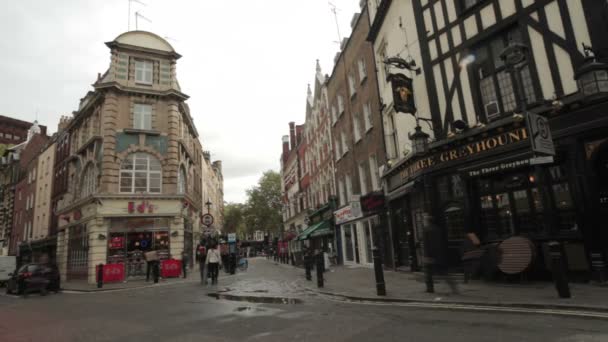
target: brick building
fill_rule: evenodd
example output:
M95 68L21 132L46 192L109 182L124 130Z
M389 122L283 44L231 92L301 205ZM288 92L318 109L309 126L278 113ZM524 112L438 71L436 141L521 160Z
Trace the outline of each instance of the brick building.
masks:
M371 44L366 40L369 32L369 22L367 18L367 7L363 2L362 13L354 15L351 22L352 32L350 37L343 39L340 52L336 57L333 71L327 82L334 145L335 175L338 190L339 208L334 214L335 222L338 226L336 243L342 260L345 264L355 264L372 265L372 247L384 244L390 246L389 234L381 230L380 222L384 220L382 206L383 197L378 167L385 162L380 104L377 87L374 54ZM386 257L390 260L391 253L387 252Z

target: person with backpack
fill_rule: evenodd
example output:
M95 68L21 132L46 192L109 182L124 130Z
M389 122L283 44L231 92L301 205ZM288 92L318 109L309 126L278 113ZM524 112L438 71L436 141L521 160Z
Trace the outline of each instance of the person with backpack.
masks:
M217 284L219 266L222 264L222 257L217 245L217 243L214 243L207 253L206 259L205 263L209 269L209 272L212 280L212 284Z

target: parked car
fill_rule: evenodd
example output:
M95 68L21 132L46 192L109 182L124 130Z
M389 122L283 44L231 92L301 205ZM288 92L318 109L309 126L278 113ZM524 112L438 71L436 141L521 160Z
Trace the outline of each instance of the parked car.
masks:
M4 286L10 278L9 274L15 270L16 268L16 257L14 256L0 256L0 286Z
M22 266L19 270L13 273L7 283L6 292L8 294L15 293L20 295L32 292L39 292L44 295L49 291L59 292L60 288L60 275L57 266L53 264L45 264L31 263Z

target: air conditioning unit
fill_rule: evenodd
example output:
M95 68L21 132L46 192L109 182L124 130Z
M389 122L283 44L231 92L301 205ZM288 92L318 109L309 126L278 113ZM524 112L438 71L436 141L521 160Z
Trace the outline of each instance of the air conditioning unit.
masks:
M490 118L495 116L499 114L499 107L497 102L496 101L493 101L489 102L484 105L487 117Z

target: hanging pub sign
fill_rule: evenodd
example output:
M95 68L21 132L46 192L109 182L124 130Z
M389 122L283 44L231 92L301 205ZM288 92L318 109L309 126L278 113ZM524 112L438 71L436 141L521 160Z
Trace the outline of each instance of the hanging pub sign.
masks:
M555 150L550 128L548 118L534 113L527 113L526 122L530 137L532 151L543 155L554 156L555 154Z
M391 84L393 95L393 100L394 108L396 112L408 113L412 115L416 113L415 102L414 104L413 84L412 79L404 75L405 74L389 74L388 79Z

